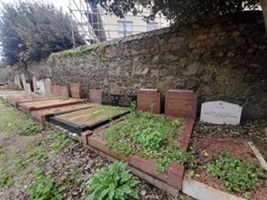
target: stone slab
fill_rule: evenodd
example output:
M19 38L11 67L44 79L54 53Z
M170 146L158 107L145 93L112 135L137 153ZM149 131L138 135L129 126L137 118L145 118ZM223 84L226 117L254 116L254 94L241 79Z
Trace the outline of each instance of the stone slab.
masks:
M79 83L73 83L70 85L71 95L72 98L76 98L81 99L82 97L81 91L81 87Z
M33 88L33 92L38 92L37 80L35 76L32 77Z
M58 99L54 99L52 100L41 101L33 102L19 103L18 106L21 109L29 113L34 110L38 110L52 108L63 106L73 105L76 104L85 102L82 100L68 99L69 100Z
M69 97L69 91L67 86L53 85L51 87L51 94L57 96Z
M72 112L79 110L86 109L93 105L91 104L74 104L76 105L65 106L53 108L51 108L40 110L31 111L31 116L42 122L44 122L47 115L55 115L67 113Z
M238 197L230 194L213 188L209 186L199 182L192 179L188 176L186 175L183 180L182 187L182 192L196 199L201 200L245 200L244 198Z
M165 113L166 115L180 118L189 118L194 119L196 118L197 104L197 94L194 94L192 90L169 90L169 91L165 93Z
M51 80L47 78L47 79L44 80L45 88L45 94L50 95L51 95L51 88L52 84Z
M89 92L89 101L93 103L102 104L102 98L103 92L102 90L90 89Z
M156 114L160 114L161 103L160 98L160 93L155 89L140 89L137 93L137 110L140 110L144 112L151 112Z
M45 84L43 79L39 80L38 80L36 84L37 84L37 92L41 94L46 94L45 88Z
M212 102L208 102L202 103L201 114L200 121L216 124L229 124L236 125L240 123L241 113L242 113L242 109L243 108L238 105L223 101L210 101Z
M105 105L117 106L130 107L132 103L132 102L136 102L136 96L132 95L124 95L108 94L103 94L102 104Z

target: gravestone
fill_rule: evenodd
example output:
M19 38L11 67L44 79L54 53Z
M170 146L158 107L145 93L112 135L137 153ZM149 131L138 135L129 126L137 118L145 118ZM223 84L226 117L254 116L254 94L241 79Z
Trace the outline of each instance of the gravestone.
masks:
M47 78L47 79L44 80L45 88L45 94L51 95L51 88L52 84L51 80Z
M241 114L242 110L242 107L236 104L231 103L222 101L210 101L212 102L208 102L202 103L201 114L200 121L216 124L229 124L236 125L240 123Z
M37 91L41 94L46 94L45 90L45 86L43 78L42 80L38 80L37 83L37 89L38 87Z
M22 72L21 77L21 79L22 85L25 91L26 91L27 88L26 83L26 79L24 74Z
M193 91L191 90L169 90L169 91L165 93L165 114L169 116L177 117L182 118L189 118L194 119L196 118L197 104L197 94L193 93Z
M40 92L38 91L37 80L35 76L34 75L32 78L33 88L34 93L35 92Z
M102 90L90 89L89 92L89 101L93 103L101 104L102 102L102 96L103 92Z
M21 84L20 77L17 73L14 78L14 82L16 86L17 85L19 89L22 89L23 88Z
M32 92L30 83L25 83L25 88L24 89L27 93L31 93Z
M140 110L144 112L151 112L156 114L160 114L160 104L161 106L160 98L160 94L157 89L140 89L137 93L137 110Z
M104 105L119 106L130 107L132 102L135 102L136 100L136 96L132 95L124 95L108 94L103 94L102 104Z
M68 87L66 86L52 85L51 88L51 94L57 96L69 97L69 94Z
M81 87L79 83L72 83L70 87L71 92L71 96L72 98L76 98L81 99Z

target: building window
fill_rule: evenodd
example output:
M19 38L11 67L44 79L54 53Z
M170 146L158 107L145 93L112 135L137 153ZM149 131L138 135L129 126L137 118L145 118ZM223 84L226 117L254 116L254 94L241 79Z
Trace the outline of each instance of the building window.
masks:
M148 22L147 25L147 31L151 31L157 29L158 29L158 23L156 22Z
M131 21L118 21L118 37L125 37L133 34L133 22Z

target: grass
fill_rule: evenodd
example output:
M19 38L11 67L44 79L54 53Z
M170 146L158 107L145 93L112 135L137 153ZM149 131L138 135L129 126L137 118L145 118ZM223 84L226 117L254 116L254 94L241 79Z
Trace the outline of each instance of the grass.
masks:
M184 164L190 157L190 154L186 152L186 150L175 141L177 137L182 134L177 131L177 128L182 125L182 121L169 117L140 112L134 112L125 117L125 118L122 122L115 124L109 129L104 132L102 132L103 136L107 141L107 146L113 149L120 155L125 157L130 154L134 154L139 155L144 158L151 158L155 160L156 165L158 172L164 172L168 169L170 162L175 162L180 164Z

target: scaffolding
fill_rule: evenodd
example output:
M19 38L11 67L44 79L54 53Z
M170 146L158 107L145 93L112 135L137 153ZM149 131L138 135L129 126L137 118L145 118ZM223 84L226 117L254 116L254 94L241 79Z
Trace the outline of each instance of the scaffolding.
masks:
M110 15L110 13L105 12L99 5L95 5L88 3L84 2L84 0L69 0L69 4L68 8L73 18L77 24L79 33L82 37L88 44L92 44L104 41L110 40L121 37L126 37L130 35L139 33L160 28L167 26L167 22L159 16L157 19L157 22L152 22L148 24L143 21L142 22L143 16L141 15L134 16L129 14L122 19ZM74 35L74 22L72 22L72 34ZM74 37L73 38L73 43L75 47ZM155 27L152 27L154 23ZM147 12L143 14L148 14Z

